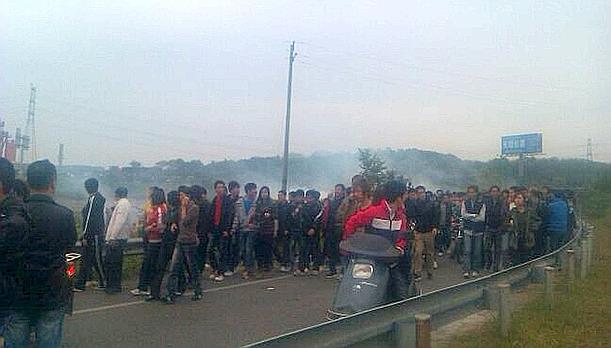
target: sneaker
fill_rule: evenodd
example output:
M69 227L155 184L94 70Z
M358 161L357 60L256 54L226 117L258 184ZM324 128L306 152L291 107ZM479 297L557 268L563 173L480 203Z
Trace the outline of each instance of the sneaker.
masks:
M130 293L134 296L140 296L144 295L144 291L140 290L139 288L135 288L135 289L130 290Z
M102 285L98 285L93 289L98 290L102 291L106 289L106 287L103 283Z
M215 277L214 280L216 282L220 282L224 281L224 277L223 275L219 275Z
M438 265L437 261L434 261L433 264L433 268L435 271L438 267Z
M326 279L336 279L338 275L337 272L330 271L326 273L325 276Z
M212 280L214 280L216 278L216 274L213 273L209 275L209 279Z
M230 277L234 275L234 272L230 271L225 271L223 275L226 277Z
M249 272L246 271L242 273L242 279L246 280L250 280L251 278L251 276Z
M195 294L191 297L191 301L199 301L203 299L203 295L201 294Z
M84 292L86 290L81 288L76 288L76 287L71 290L76 293Z
M280 269L281 272L286 273L290 272L290 268L286 266L281 266Z
M146 302L160 301L161 299L161 298L150 295L148 296L146 296L144 300Z
M465 272L464 274L463 272L463 277L466 279L468 279L470 276L469 272Z
M304 276L305 274L305 272L300 270L296 270L293 274L295 275L293 276Z
M480 274L476 271L473 271L471 274L472 277L478 277L479 275Z
M440 251L439 253L438 251L438 256L440 257L444 256L444 252Z
M175 302L175 301L174 297L170 296L166 296L161 299L163 303L168 304L174 304Z
M173 292L173 296L175 297L179 297L183 296L183 292L179 291L175 291L177 292Z

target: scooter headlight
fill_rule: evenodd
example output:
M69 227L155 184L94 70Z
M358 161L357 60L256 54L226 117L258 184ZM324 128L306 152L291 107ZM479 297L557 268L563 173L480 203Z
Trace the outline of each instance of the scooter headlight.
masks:
M353 267L352 274L353 278L360 279L370 279L373 273L373 266L369 264L355 264Z

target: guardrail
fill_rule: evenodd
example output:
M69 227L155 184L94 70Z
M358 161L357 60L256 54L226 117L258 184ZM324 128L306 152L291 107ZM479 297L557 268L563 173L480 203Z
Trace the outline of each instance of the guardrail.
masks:
M568 270L569 279L575 271L575 261L571 254L580 258L580 265L591 263L591 243L588 243L589 251L585 253L578 252L566 253L569 249L578 249L582 237L586 236L589 229L580 221L573 238L559 249L525 263L476 279L433 291L419 296L386 305L352 315L260 341L246 346L254 348L283 347L326 347L371 346L382 347L386 346L411 347L416 346L416 315L422 313L429 314L436 326L440 326L476 311L483 307L501 312L501 316L505 315L507 303L500 294L499 284L508 284L514 287L526 284L530 281L541 282L546 278L545 267L554 264Z
M132 238L128 239L126 249L125 247L124 255L128 256L131 255L139 255L143 254L144 250L143 249L143 239L138 237L139 238ZM82 245L80 241L77 241L75 245L76 249L76 251L81 251Z

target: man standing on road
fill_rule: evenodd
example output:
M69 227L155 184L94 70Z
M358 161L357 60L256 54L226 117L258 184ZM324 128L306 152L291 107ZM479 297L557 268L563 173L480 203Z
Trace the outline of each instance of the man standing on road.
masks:
M74 291L84 291L86 283L89 279L93 268L97 274L99 282L98 289L105 289L105 277L103 268L102 253L104 245L104 235L105 231L104 210L106 200L98 191L99 184L98 180L94 178L90 178L85 181L84 185L86 190L89 195L88 200L82 211L83 231L83 235L81 239L83 254L82 261L82 265L77 278Z
M25 269L24 264L24 248L27 244L26 238L29 231L29 225L26 219L27 215L25 207L22 202L11 194L14 188L15 180L15 171L13 166L6 158L0 158L0 335L5 336L5 344L17 346L17 343L29 338L29 321L27 324L28 330L25 338L23 332L23 325L16 325L13 319L17 310L21 309L21 304Z
M492 186L489 190L490 197L487 202L486 207L485 222L486 226L485 235L485 267L495 272L505 269L508 264L509 258L508 252L509 244L509 236L505 227L507 216L506 204L503 201L499 186Z
M281 265L280 270L282 272L290 272L290 257L288 257L288 253L290 241L290 235L288 223L289 205L288 201L286 197L286 191L280 190L277 195L278 199L276 203L275 212L275 216L277 220L276 247L278 251L277 258Z
M414 270L414 281L418 281L422 280L423 260L423 256L425 260L424 267L427 273L427 277L431 280L432 276L435 249L434 242L439 220L439 213L434 202L426 198L426 190L424 186L419 186L416 188L417 196L416 200L410 200L407 209L407 214L415 224L414 245L414 253L412 261Z
M257 186L253 183L248 183L244 186L246 197L241 197L236 200L234 204L234 217L232 225L232 236L239 236L239 247L240 253L236 260L237 264L241 258L244 265L244 271L241 276L245 279L248 279L254 275L255 251L255 246L257 235L257 229L255 223L255 217L257 193ZM224 276L231 276L233 273L229 269Z
M123 252L127 243L131 226L130 212L131 208L131 203L127 200L128 190L124 187L120 187L115 192L116 205L113 209L106 234L106 268L107 278L105 291L110 294L121 292L123 257Z
M216 194L211 203L209 220L212 227L209 228L211 241L210 255L213 271L209 278L219 282L224 280L223 274L227 269L230 258L230 243L231 241L230 232L232 224L233 208L233 202L227 195L227 189L225 183L219 180L215 182L214 186Z
M466 199L462 202L461 215L464 220L464 259L463 264L464 272L463 276L466 278L473 277L477 277L481 268L482 262L482 256L483 234L485 227L486 206L482 200L478 197L478 187L473 185L468 187Z
M324 246L325 255L328 261L328 272L326 275L327 278L336 278L337 274L336 265L340 262L339 247L339 243L342 237L343 227L342 225L344 221L337 219L338 215L338 210L344 201L346 196L345 193L346 190L344 184L336 184L334 190L334 198L330 202L328 216L325 229L326 234L324 240L325 245Z
M29 347L30 327L34 328L36 340L35 347L59 347L62 339L64 317L72 295L71 285L66 273L66 265L65 254L75 246L76 234L74 216L71 210L54 202L52 197L55 191L57 175L55 166L47 160L31 163L27 170L27 181L32 193L26 207L31 220L25 254L25 272L22 303L22 309L17 311L12 317L5 336L9 347Z

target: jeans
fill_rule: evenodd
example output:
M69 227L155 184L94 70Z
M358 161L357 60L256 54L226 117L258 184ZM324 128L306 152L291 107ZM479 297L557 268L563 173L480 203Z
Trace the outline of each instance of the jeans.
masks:
M145 249L144 258L142 263L140 272L139 277L139 281L138 288L142 291L148 290L151 285L152 280L155 275L159 259L162 243L155 243L147 242Z
M217 275L223 274L227 269L227 263L231 256L231 236L223 236L221 231L213 231L212 234L210 250L210 254L212 266Z
M120 292L121 290L123 259L123 252L127 242L126 240L112 240L107 243L106 250L105 264L107 280L106 283L106 288L107 292Z
M99 236L95 236L86 240L87 245L83 247L82 266L80 269L75 282L75 287L81 289L85 288L86 281L90 280L93 268L97 274L100 286L104 286L106 278L104 272L102 253L104 249L104 239Z
M302 237L300 258L299 261L299 270L303 271L310 266L310 256L313 264L312 270L319 270L320 260L320 253L318 236L316 234L312 236L305 235Z
M289 253L290 267L298 266L298 260L300 259L301 251L304 248L303 243L303 238L302 236L303 232L299 231L292 231L290 234L289 247L288 249Z
M173 256L173 252L175 247L175 241L163 241L161 244L160 252L155 266L153 278L152 278L150 287L151 289L151 295L155 298L160 298L161 292L161 286L167 267L171 260ZM179 287L181 290L185 287L184 274L179 277Z
M487 231L485 238L486 258L486 266L490 268L495 272L503 270L508 266L510 259L508 252L509 250L509 234L507 231L491 230L493 229Z
M25 348L30 347L30 330L33 326L36 337L34 347L41 348L51 348L60 347L63 334L64 312L63 308L54 310L38 312L35 313L23 311L11 311L4 317L4 331L5 347L10 348Z
M464 272L479 272L481 268L482 262L482 256L483 232L476 232L469 230L464 230L464 255L463 268Z
M202 291L200 283L200 274L196 271L197 265L196 251L197 245L195 244L185 244L176 242L170 268L170 275L167 286L168 295L173 297L175 293L183 290L179 288L180 282L180 277L184 277L184 267L187 267L187 273L189 273L191 277L191 284L196 295L201 295Z
M250 272L254 272L255 254L255 244L257 237L257 231L240 231L239 239L239 248L241 252L241 257L244 263L246 271Z

